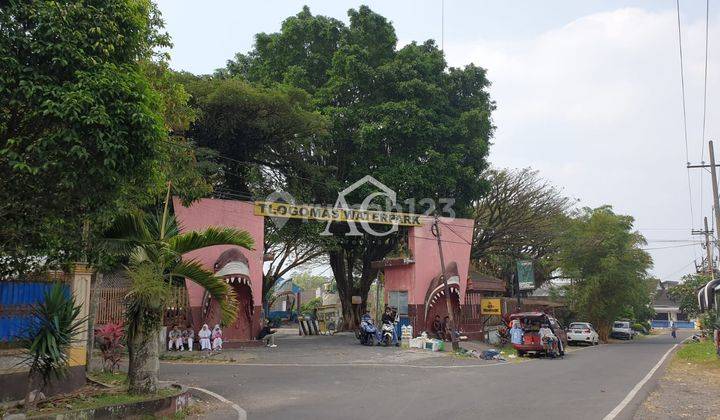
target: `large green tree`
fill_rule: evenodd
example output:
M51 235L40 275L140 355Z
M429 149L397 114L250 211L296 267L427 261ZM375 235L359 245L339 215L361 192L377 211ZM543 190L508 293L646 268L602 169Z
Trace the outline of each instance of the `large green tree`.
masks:
M192 97L191 103L200 113L188 130L187 136L200 146L214 150L226 158L223 162L224 186L238 194L261 194L294 181L296 176L318 170L319 164L317 153L323 150L318 144L326 130L326 118L312 108L309 95L303 90L287 85L268 87L257 86L238 78L196 77L185 75L181 79ZM301 182L295 185L301 187Z
M474 206L474 217L475 221L471 258L478 264L480 269L505 280L509 283L518 259L533 260L537 286L554 277L559 262L557 258L558 240L563 231L570 207L574 202L561 193L558 189L541 178L536 171L529 169L516 170L494 169L487 172L490 189ZM508 284L510 291L514 287Z
M613 321L624 314L638 312L649 304L652 289L649 285L647 270L652 267L652 258L641 247L646 244L644 237L632 228L634 220L631 216L615 214L609 205L594 209L586 208L570 221L560 240L559 261L563 275L571 280L567 295L572 308L580 317L596 326L601 339L606 341Z
M289 85L311 92L313 105L330 120L329 132L324 142L320 143L301 189L317 202L334 203L340 190L369 174L395 190L399 200L448 197L455 200L454 209L458 215L470 214L471 202L481 196L487 187L481 175L485 168L489 141L493 132L491 113L495 106L486 90L489 84L484 69L471 64L461 68L448 68L441 50L431 41L419 44L413 42L399 49L393 25L386 19L363 6L349 11L349 26L336 19L312 15L307 6L298 14L285 20L279 33L257 34L255 49L246 55L238 54L224 73L268 86ZM351 304L352 295L359 295L365 301L370 285L378 272L370 266L372 261L381 259L397 246L397 235L378 237L366 233L360 237L344 236L346 226L333 226L335 240L325 248L336 280L346 323L350 327L358 321L357 306ZM370 190L362 188L347 200L358 204Z
M322 143L327 131L327 119L312 107L310 94L301 89L287 85L265 87L250 83L238 77L200 77L179 73L178 78L193 96L191 102L198 112L198 117L191 125L186 135L205 150L210 149L223 155L221 174L215 185L217 196L244 200L265 198L275 190L291 190L298 202L310 198L307 173L319 178L329 170L321 165L320 155L323 151ZM265 267L262 297L266 297L278 279L297 267L315 261L324 251L319 245L323 240L320 227L295 220L288 222L280 228L271 222L265 224L265 252L273 258Z
M148 1L108 0L100 4L84 1L31 1L3 1L0 10L0 220L0 251L6 268L21 269L28 256L54 257L73 249L72 242L80 236L83 221L94 218L112 205L124 186L143 180L149 168L148 162L155 152L155 146L163 135L162 119L157 111L159 99L148 83L137 61L151 58L154 47L167 45L167 39L159 33L154 6Z

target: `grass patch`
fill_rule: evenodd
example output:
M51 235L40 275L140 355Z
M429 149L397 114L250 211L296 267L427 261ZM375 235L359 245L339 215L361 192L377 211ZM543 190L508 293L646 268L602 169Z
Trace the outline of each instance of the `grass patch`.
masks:
M215 354L188 354L168 353L164 353L159 356L160 361L171 361L197 363L233 363L238 361L232 357L227 357L221 354L213 353Z
M711 340L703 340L699 342L688 342L683 344L676 354L675 358L677 361L698 364L720 367L720 360L718 358L714 344Z
M108 372L100 370L91 371L87 376L91 379L98 382L116 387L126 385L127 383L127 374L122 372Z
M109 391L91 390L87 389L74 395L55 398L40 403L37 408L26 413L29 416L56 414L66 412L110 406L133 403L150 400L162 397L167 397L179 394L181 389L172 387L160 389L157 394L143 395L131 395L124 391L113 390Z
M500 350L502 355L507 358L508 356L512 355L517 356L517 350L513 347L510 345L498 349Z

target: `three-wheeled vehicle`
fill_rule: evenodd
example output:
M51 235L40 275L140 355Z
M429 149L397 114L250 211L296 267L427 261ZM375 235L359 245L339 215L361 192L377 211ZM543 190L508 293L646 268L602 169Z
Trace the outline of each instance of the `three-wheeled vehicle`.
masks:
M567 336L565 331L553 316L540 312L521 312L519 313L511 314L509 318L511 325L514 320L518 320L523 331L523 337L522 344L518 344L512 343L519 357L529 353L550 355L553 350L548 348L546 344L542 342L539 331L542 325L547 324L554 334L558 339L556 351L558 356L563 356L567 345Z

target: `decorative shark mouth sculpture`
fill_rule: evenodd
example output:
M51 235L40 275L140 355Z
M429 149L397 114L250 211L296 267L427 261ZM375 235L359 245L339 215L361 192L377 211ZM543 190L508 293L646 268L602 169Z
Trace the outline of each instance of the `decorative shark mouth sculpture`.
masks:
M439 275L432 280L426 293L425 302L425 320L427 318L429 311L441 297L445 296L444 284L442 280L442 275ZM456 262L450 262L445 271L448 278L447 280L450 296L456 298L459 304L459 296L460 287L458 270Z
M238 297L242 296L241 290L249 294L249 305L245 302L239 302L250 308L248 313L252 314L253 308L252 282L250 278L249 261L239 248L231 248L221 253L214 264L215 277L220 277L233 288ZM211 298L207 293L203 303L203 311L206 316L210 308Z

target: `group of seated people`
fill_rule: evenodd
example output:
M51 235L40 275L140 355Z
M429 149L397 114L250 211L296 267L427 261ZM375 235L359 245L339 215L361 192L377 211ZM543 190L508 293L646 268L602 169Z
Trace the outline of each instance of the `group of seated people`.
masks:
M193 352L193 346L195 338L195 333L191 325L188 324L185 329L181 330L177 324L172 327L168 334L168 351L182 351L186 349ZM210 351L222 351L222 330L217 323L211 332L207 324L204 324L198 334L199 341L201 350Z
M452 341L452 331L450 327L449 316L445 316L441 322L440 316L436 315L431 326L431 330L437 339L445 341Z
M176 323L171 329L168 334L168 351L193 351L193 345L195 338L195 333L191 325L188 324L182 331ZM222 338L223 334L219 324L216 324L211 332L207 324L204 324L198 334L199 342L201 351L221 351L223 343ZM260 331L257 338L264 341L267 347L277 347L275 343L274 336L275 330L271 330L267 321L265 325Z

